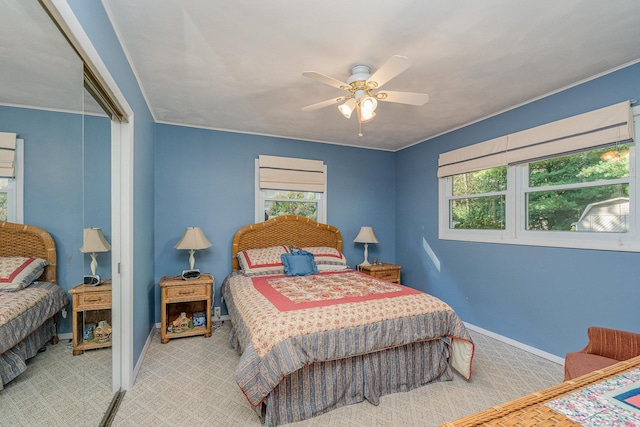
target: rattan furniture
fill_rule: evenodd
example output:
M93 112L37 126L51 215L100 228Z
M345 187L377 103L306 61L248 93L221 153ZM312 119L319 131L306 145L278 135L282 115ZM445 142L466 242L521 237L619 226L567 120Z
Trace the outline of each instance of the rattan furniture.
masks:
M72 352L73 356L82 354L86 350L108 347L111 347L112 343L111 339L102 342L88 339L84 336L85 329L91 324L96 324L101 321L107 321L110 325L112 321L111 308L112 310L112 287L111 280L104 280L101 285L95 286L88 286L80 284L69 291L72 295L72 304L73 308L72 319Z
M212 287L215 279L209 274L202 274L198 279L184 280L179 276L164 276L159 283L161 290L161 344L169 343L169 339L202 335L206 338L212 336L211 325ZM192 320L194 312L205 312L206 318L206 324L201 326L194 326L193 328L179 331L169 331L169 326L183 313Z
M372 264L368 265L358 265L357 268L360 271L364 273L381 279L386 280L400 284L401 283L400 276L400 271L402 268L402 266L390 264Z
M572 380L566 381L558 385L488 409L451 422L444 423L440 427L457 427L490 426L502 427L517 426L550 426L563 427L580 425L547 407L545 403L585 387L599 383L609 378L614 377L630 370L640 367L640 356L638 356Z

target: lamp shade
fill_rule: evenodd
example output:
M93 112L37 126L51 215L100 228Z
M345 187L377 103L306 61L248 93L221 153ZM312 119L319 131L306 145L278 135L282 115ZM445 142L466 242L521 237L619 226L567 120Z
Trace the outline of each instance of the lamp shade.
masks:
M108 252L111 248L110 244L108 243L103 234L101 228L85 228L83 232L83 245L79 250L84 253L89 253Z
M368 226L362 226L357 236L355 237L354 242L359 243L379 243L373 231L372 227Z
M183 235L176 245L175 244L175 249L196 250L205 249L211 247L212 245L207 239L202 231L199 227L187 227Z
M356 101L354 98L350 98L344 103L338 107L339 111L348 119L351 115L356 106Z

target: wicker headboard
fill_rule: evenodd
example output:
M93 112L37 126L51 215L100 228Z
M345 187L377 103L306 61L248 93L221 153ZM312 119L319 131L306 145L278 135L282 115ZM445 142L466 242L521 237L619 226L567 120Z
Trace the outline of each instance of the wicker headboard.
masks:
M54 240L49 233L40 227L6 222L0 222L0 256L14 256L35 257L47 260L52 264L45 268L43 275L38 279L50 282L56 283L56 249Z
M293 245L299 247L315 247L320 246L336 248L342 252L342 237L340 231L334 226L318 223L310 219L293 215L284 215L260 223L248 225L239 229L234 236L232 244L232 268L237 271L240 267L236 256L238 252L248 249L269 247L279 245Z

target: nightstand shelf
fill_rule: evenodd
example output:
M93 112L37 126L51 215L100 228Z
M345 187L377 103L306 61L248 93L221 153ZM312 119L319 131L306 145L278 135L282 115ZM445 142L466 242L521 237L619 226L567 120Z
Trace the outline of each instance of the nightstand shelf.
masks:
M211 318L213 277L209 274L202 274L198 279L184 280L179 276L164 276L159 283L161 290L161 343L168 343L170 339L202 335L206 338L211 336ZM193 313L204 312L206 317L206 325L198 326L178 332L169 332L168 327L183 313L193 319Z
M112 346L111 337L106 342L95 342L84 339L84 332L86 325L103 321L111 324L112 309L112 298L111 294L112 288L111 280L104 280L101 285L93 286L88 286L81 284L73 288L69 291L72 295L72 336L73 356L82 354L85 350L89 350L108 347Z
M386 264L376 265L370 264L372 265L358 265L357 268L360 271L371 276L396 283L401 284L400 275L400 271L402 268L402 266L390 264Z

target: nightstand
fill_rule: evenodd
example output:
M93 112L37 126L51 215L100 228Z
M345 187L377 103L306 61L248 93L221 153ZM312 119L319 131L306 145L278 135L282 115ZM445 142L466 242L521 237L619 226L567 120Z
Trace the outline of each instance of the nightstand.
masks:
M374 277L393 282L400 284L400 271L402 268L402 266L390 264L384 264L380 265L358 265L357 270Z
M73 288L69 291L72 295L72 340L73 348L72 352L74 356L82 354L86 350L108 347L112 345L111 336L101 339L92 338L88 340L89 336L85 336L85 330L89 324L99 325L99 322L106 321L110 326L111 322L112 294L112 284L111 280L104 280L101 285L93 286L88 286L81 284Z
M161 290L161 343L168 343L170 339L193 336L202 335L206 338L211 336L211 318L213 277L209 274L202 274L198 279L184 280L179 276L164 276L159 283ZM193 320L193 313L204 312L206 318L205 325L179 328L179 331L173 331L173 322L180 317L182 313ZM168 331L170 325L172 330Z

